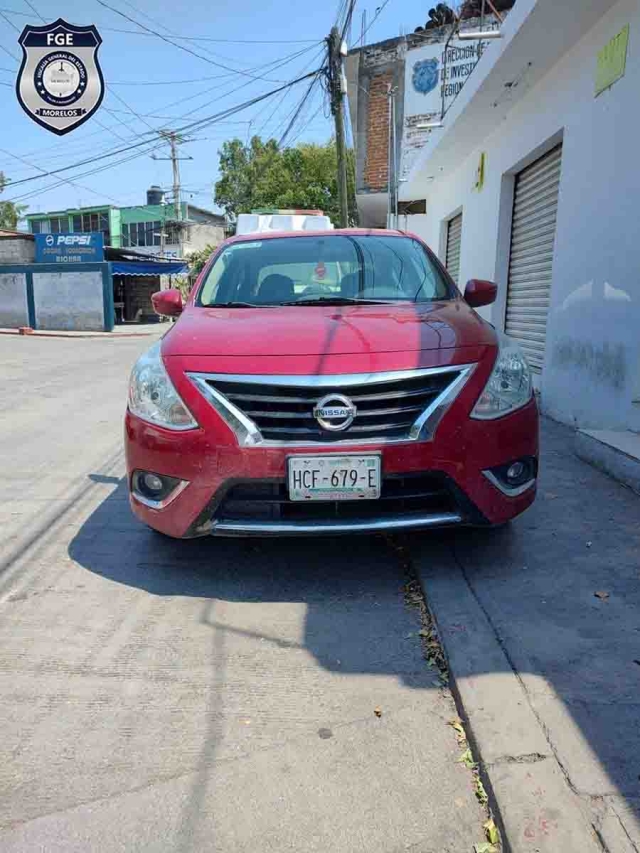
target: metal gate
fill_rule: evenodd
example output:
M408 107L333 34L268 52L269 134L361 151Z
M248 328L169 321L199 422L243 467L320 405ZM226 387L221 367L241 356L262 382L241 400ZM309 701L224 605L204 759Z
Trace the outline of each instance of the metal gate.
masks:
M460 262L462 228L462 213L449 220L447 225L446 254L445 264L449 273L457 285L459 284Z
M552 272L562 154L561 145L516 175L509 267L505 332L520 343L534 372L541 373L544 362L547 322L550 303Z

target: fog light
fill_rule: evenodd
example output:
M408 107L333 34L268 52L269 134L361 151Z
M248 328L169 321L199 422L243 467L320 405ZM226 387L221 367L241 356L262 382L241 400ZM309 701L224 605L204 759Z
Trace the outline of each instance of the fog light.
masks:
M131 491L138 500L154 508L162 508L180 493L182 489L186 487L187 483L177 478L148 471L137 470L132 474L131 485Z
M519 461L509 466L506 472L506 478L509 484L516 485L523 482L523 475L527 474L527 479L529 473L526 466L523 462Z
M533 485L538 475L538 459L532 456L518 459L497 467L484 471L485 476L500 490L505 494L511 497L517 497Z
M164 484L162 479L153 473L144 473L141 478L142 482L144 485L145 489L152 493L158 493L163 492Z

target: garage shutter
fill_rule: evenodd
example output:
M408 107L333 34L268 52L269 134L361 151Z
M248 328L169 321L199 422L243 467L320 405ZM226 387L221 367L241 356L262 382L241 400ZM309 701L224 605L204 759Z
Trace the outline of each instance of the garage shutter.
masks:
M541 373L544 361L547 321L550 302L553 258L561 166L562 148L560 145L516 176L509 270L505 332L520 342L534 372Z
M460 259L462 228L462 214L459 214L448 222L447 228L446 255L445 265L449 273L457 285L459 281L460 265Z

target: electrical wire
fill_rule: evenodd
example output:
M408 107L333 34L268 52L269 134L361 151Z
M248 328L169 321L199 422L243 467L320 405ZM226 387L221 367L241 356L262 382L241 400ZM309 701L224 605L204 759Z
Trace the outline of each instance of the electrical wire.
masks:
M265 80L269 82L283 82L261 76L257 76L241 70L230 69L229 67L217 62L202 54L198 53L190 48L180 44L159 32L150 28L123 12L110 5L104 0L96 0L100 5L119 15L127 20L177 48L198 58L216 67L258 80Z
M197 129L202 129L209 126L222 118L226 118L279 93L285 89L293 86L318 74L321 69L317 69L282 86L233 107L207 117L195 121L175 130L181 134ZM135 143L125 148L119 149L50 171L41 170L45 176L53 176L72 169L79 168L85 165L113 157L120 153L129 152L133 149L138 149L144 146L148 146L153 140ZM31 176L12 183L12 187L39 179L41 176ZM141 156L153 149L149 149L141 152L137 150L133 157ZM112 168L115 164L107 164L106 168Z
M290 45L297 44L309 44L316 43L318 39L294 39L272 40L248 39L229 39L200 36L185 36L173 34L172 38L183 41L187 41L230 44L286 44ZM105 27L101 27L101 30L118 33L149 37L154 35L153 33L124 29Z
M370 22L367 27L361 35L359 40L356 42L356 46L364 44L364 40L368 32L384 10L388 4L390 0L385 0L377 10L376 13Z
M1 44L0 45L0 50L1 50L12 58L15 62L20 62L19 58L8 49Z
M38 11L30 0L24 0L24 1L29 8L37 15L43 23L47 23L45 19Z
M20 28L18 27L0 10L0 17L2 17L5 22L17 32L21 32Z
M107 89L111 95L119 101L128 111L145 125L151 130L154 131L158 129L149 123L146 119L138 113L119 95L110 88L110 86L107 86Z
M278 143L278 148L282 148L284 145L295 124L302 112L308 99L311 95L318 81L318 74L312 80L305 93L301 99L294 113Z
M291 139L290 142L291 147L307 129L319 114L323 108L322 102L317 109L310 117L307 122L303 125Z
M267 119L261 124L260 128L256 130L256 135L259 136L263 133L265 128L269 125L273 117L278 111L286 99L288 92L285 90ZM307 71L311 65L315 65L325 50L325 46L323 42L319 51L315 53L310 62L302 69L303 73ZM280 128L281 124L280 122L275 130L274 128L273 136L277 135L277 132ZM265 107L258 114L260 116L268 104L265 104ZM287 121L290 115L290 113L285 117L284 121ZM257 115L254 120L258 117Z
M280 68L307 52L313 49L314 45L288 55L284 57L273 60L261 66L257 66L257 69L272 68ZM181 120L199 110L203 109L215 100L218 100L227 96L250 84L253 81L248 81L216 99L211 99L193 110L188 111L178 116L165 117L172 121ZM221 86L212 86L203 91L190 96L161 106L160 109L166 109L176 105L186 103L184 102L202 97L211 92L220 90ZM77 147L71 146L66 142L60 142L47 147L46 152L47 162L58 158L54 155L50 154L51 149L55 147L63 147L68 155L70 149L75 151ZM113 110L108 110L112 116L130 132L130 128L123 122ZM95 155L95 147L91 146L86 148L84 142L80 147L80 151L90 151ZM98 133L103 133L106 128L113 134L116 132L104 125L102 130L87 135L87 138L94 136ZM139 140L148 135L148 133L132 135L131 140ZM26 152L26 156L36 155L42 152L42 148ZM92 121L98 123L98 120L94 117ZM286 86L283 94L286 96ZM106 111L109 108L103 107ZM305 71L308 67L309 66L305 66Z

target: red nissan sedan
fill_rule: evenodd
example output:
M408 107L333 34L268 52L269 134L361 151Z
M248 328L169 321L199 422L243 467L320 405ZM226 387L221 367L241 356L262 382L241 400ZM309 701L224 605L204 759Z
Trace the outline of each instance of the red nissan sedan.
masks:
M126 453L131 506L141 521L171 537L328 534L468 525L500 525L524 511L535 499L538 463L538 414L528 364L517 344L480 317L473 308L495 301L496 285L471 279L463 297L440 262L417 236L393 231L344 229L335 231L256 234L227 239L213 255L184 306L177 289L154 294L155 311L180 318L138 361L132 371L126 420Z

